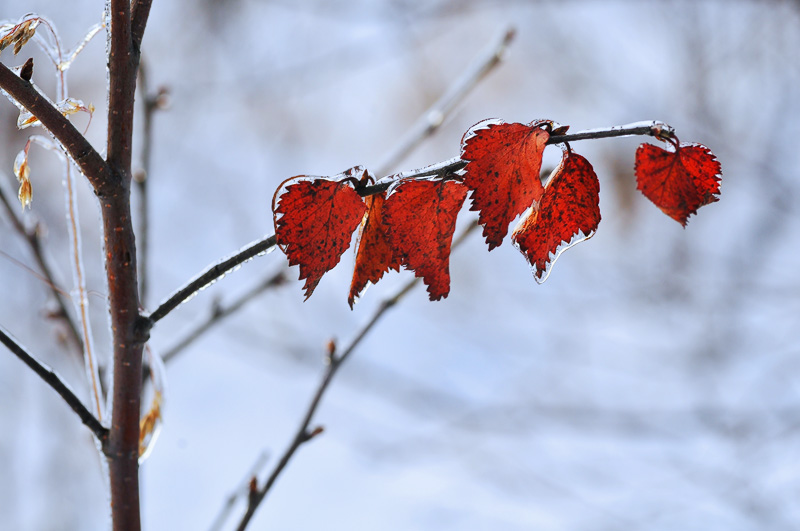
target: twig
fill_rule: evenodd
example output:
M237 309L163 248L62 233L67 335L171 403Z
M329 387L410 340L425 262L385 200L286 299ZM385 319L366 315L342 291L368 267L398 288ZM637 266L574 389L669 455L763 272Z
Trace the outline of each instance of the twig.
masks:
M251 259L258 254L267 252L276 245L276 239L274 234L252 243L239 252L210 267L172 295L148 316L153 325L182 303L190 298L201 289L212 283L237 266ZM663 122L651 121L631 124L550 137L547 144L553 144L588 139L596 139L625 136L644 135L665 138L674 136L672 128ZM356 191L362 196L368 196L387 190L391 185L400 180L432 176L443 178L459 178L457 172L463 169L467 163L458 156L445 161L419 169L393 174L379 180L377 184L357 188Z
M284 270L279 272L264 279L257 285L227 305L213 304L211 313L203 322L199 324L180 341L168 350L162 355L162 359L165 364L173 359L187 347L209 330L215 324L236 312L252 300L262 293L271 288L283 284L286 280L286 276Z
M56 391L77 415L80 419L93 433L101 442L105 441L109 432L98 420L83 404L64 381L50 368L39 362L32 356L0 327L0 341L14 354L30 368L47 384Z
M67 300L62 292L58 288L52 271L44 256L38 227L28 231L19 215L6 196L2 186L0 186L0 199L15 229L25 240L29 244L35 260L58 305L59 316L64 320L70 335L80 351L82 350L82 339L75 322L69 312Z
M515 33L514 28L507 28L499 38L492 42L484 52L474 60L472 64L424 114L422 114L393 150L385 156L377 166L375 172L380 175L389 172L423 141L437 131L444 122L446 117L467 94L489 73L500 63L507 48L513 40Z
M576 133L551 136L546 143L550 145L588 139L597 139L628 136L651 136L663 139L674 138L675 134L672 127L660 121L644 121L618 126L581 131ZM445 179L449 177L457 178L457 172L464 169L468 162L457 156L442 162L418 169L393 174L378 180L376 184L369 186L359 187L357 191L361 196L368 196L385 191L393 184L399 180L433 176Z
M371 317L362 327L351 341L341 353L337 354L335 344L331 340L327 357L327 366L319 385L289 446L283 454L263 486L255 494L250 496L247 509L237 528L238 531L243 531L277 479L301 445L307 442L322 432L322 427L317 427L309 431L313 417L327 389L338 370L350 356L355 349L389 309L395 306L421 279L414 278L403 286L395 295L382 301ZM452 248L457 248L478 226L476 219L453 241Z
M251 243L237 253L209 267L165 300L153 312L146 316L152 325L159 321L182 303L192 297L199 291L217 280L236 267L260 254L265 253L274 247L277 241L274 234Z

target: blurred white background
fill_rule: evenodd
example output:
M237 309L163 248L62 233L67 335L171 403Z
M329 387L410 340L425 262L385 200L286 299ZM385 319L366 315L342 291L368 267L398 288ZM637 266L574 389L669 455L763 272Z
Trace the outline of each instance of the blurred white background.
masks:
M155 0L143 46L151 88L168 87L171 106L154 117L151 195L148 309L206 266L273 230L270 201L280 181L297 174L332 175L357 164L373 167L490 42L512 24L518 32L505 61L466 98L437 133L395 169L410 169L456 156L462 133L478 120L494 117L523 122L547 117L578 130L659 118L675 127L681 140L705 143L721 160L724 175L720 201L700 210L685 230L636 192L632 158L641 138L578 142L572 147L592 162L600 178L602 221L595 238L564 253L544 286L536 284L523 257L507 242L490 254L477 233L453 253L451 295L433 304L419 286L379 322L340 372L315 419L326 432L301 448L258 512L251 529L610 530L786 530L800 528L800 238L800 149L800 2L417 0L371 1ZM197 340L169 363L164 430L142 471L143 515L146 530L207 529L263 451L270 455L269 470L288 443L322 374L325 342L350 340L381 303L413 275L393 273L368 291L352 313L346 303L353 258L349 252L305 303L295 267L285 285L267 291ZM90 435L58 397L13 356L0 354L0 528L27 530L105 529L109 520L102 471ZM0 233L1 323L85 397L89 396L78 359L58 342L60 324L47 317L49 288L8 256L36 268L29 249L3 215ZM215 300L229 302L286 266L278 251L248 263L165 318L153 331L151 346L166 352L207 316ZM34 147L31 156L34 203L25 217L46 224L48 251L65 289L71 287L60 171L53 155ZM0 19L15 19L31 11L51 18L69 47L102 17L103 1L0 0ZM101 33L70 69L70 94L98 107L87 135L99 149L105 148L105 48ZM107 356L108 341L97 209L88 186L81 186L84 251L98 348ZM0 177L13 190L12 162L31 131L15 131L16 109L0 104ZM52 70L33 44L16 57L7 49L0 58L8 66L36 58L35 82L52 93ZM544 164L559 160L554 148ZM462 226L474 216L464 208Z

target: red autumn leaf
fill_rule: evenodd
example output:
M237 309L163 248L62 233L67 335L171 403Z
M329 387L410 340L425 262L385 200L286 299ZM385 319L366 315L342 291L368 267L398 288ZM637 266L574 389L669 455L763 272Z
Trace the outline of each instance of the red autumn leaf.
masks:
M287 256L290 265L300 265L300 280L306 279L304 286L306 300L311 295L323 275L338 263L342 254L349 248L353 233L362 219L366 210L365 203L351 185L353 179L345 176L339 180L299 176L286 181L276 192L273 202L277 243ZM280 197L276 206L274 201Z
M637 179L637 188L666 214L685 226L690 215L695 214L700 207L718 200L720 189L721 165L711 151L703 145L682 143L671 152L654 145L645 143L639 146L636 153L635 171Z
M599 199L599 181L590 163L582 156L569 151L564 154L560 165L552 175L546 185L537 210L533 209L518 225L512 235L513 242L526 257L534 270L534 277L539 284L545 281L561 253L570 247L593 236L600 222Z
M459 182L451 180L436 181L424 180L412 180L402 184L388 196L384 208L384 218L392 245L400 256L403 265L415 272L415 276L420 277L427 286L430 300L438 300L448 296L450 287L449 258L453 234L458 214L467 194L467 187Z
M356 298L358 298L368 283L376 284L389 269L399 271L400 265L400 256L396 254L389 243L383 218L384 206L386 199L385 192L366 197L367 213L362 222L358 239L353 278L351 284L348 302L352 310Z
M505 123L495 120L485 120L469 129L462 140L462 160L468 161L465 169L464 182L471 191L472 206L470 210L479 211L479 221L484 227L483 234L491 250L501 244L508 231L508 224L540 198L543 192L540 175L543 150L550 134L541 127L546 121L536 121L528 125L517 123Z

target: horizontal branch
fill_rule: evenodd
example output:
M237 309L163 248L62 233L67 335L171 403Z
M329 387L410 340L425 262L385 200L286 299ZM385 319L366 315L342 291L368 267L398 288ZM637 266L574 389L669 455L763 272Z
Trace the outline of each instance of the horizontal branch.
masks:
M662 139L670 139L675 137L674 129L666 123L658 121L644 121L618 126L581 131L569 134L551 136L545 144L550 145L581 140L631 136L651 136ZM363 197L383 192L389 188L396 182L407 179L430 177L446 178L463 169L468 162L458 157L454 157L445 161L418 169L393 174L380 179L373 185L357 188L358 193Z
M276 236L272 235L252 243L239 252L210 267L172 295L148 316L151 326L164 317L182 303L190 298L197 292L238 266L259 254L267 252L276 245ZM580 140L640 135L652 136L663 139L674 138L674 130L667 124L657 121L631 123L621 126L583 131L571 134L551 136L546 144L554 144ZM380 180L374 185L359 187L355 190L364 197L385 191L396 182L406 179L429 177L447 178L454 175L468 164L458 156L439 163L418 169L393 174Z
M101 156L88 141L61 112L57 109L41 94L34 87L30 82L19 77L4 64L0 62L0 87L36 117L49 132L56 138L89 181L98 195L103 195L114 183L111 171Z
M260 254L267 252L275 246L277 238L273 235L253 242L237 253L209 267L165 300L153 312L146 316L153 325L195 294L238 266Z
M0 341L14 354L30 368L46 383L58 393L83 422L101 442L106 440L108 431L84 405L68 386L53 370L38 361L13 339L0 327Z

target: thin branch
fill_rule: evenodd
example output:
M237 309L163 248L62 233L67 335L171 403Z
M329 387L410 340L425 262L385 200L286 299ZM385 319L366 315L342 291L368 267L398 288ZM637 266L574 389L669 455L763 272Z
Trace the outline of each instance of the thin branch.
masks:
M322 428L318 427L309 430L312 420L327 389L336 373L356 348L389 309L395 306L413 287L419 283L420 278L414 278L403 286L395 295L382 301L371 317L361 328L341 353L337 354L335 344L330 342L327 358L327 366L322 378L301 422L289 446L285 451L261 489L249 497L248 507L237 528L238 531L244 531L258 508L281 473L299 448L314 437L322 432ZM453 241L452 248L458 247L478 226L476 219Z
M213 325L220 322L240 309L261 294L269 289L283 284L286 280L286 276L284 270L279 272L264 279L257 285L233 301L224 306L218 303L213 304L211 314L204 321L199 324L180 341L168 350L162 355L162 359L165 364L172 360L188 346L208 331L210 330Z
M27 229L19 215L6 196L2 187L0 185L0 199L15 229L29 245L38 266L58 305L59 317L63 319L66 324L71 338L78 347L78 351L82 351L82 339L77 326L68 309L69 305L65 296L57 286L52 270L44 257L38 226L31 230Z
M445 121L446 117L467 94L501 62L506 50L513 40L516 32L513 28L507 28L499 38L494 40L482 54L475 59L471 65L426 112L422 114L393 150L385 156L375 169L378 175L389 172L423 141L435 133Z
M0 327L0 341L14 354L38 375L41 379L58 393L83 422L101 442L105 441L109 431L102 426L98 420L83 404L64 381L50 368L39 362L32 356Z
M64 115L36 90L30 82L23 80L2 63L0 63L0 87L7 92L20 104L35 116L42 124L60 143L90 182L96 193L101 194L109 190L113 183L111 172L103 159L87 140Z
M670 139L675 138L674 128L660 121L644 121L618 126L581 131L576 133L550 136L546 144L550 145L581 140L631 136L651 136L662 139ZM418 169L402 172L387 176L381 179L374 185L361 187L357 191L362 196L368 196L385 191L398 180L426 177L437 177L441 178L456 177L457 172L464 169L468 162L458 157L454 157L445 161Z
M257 255L268 251L276 245L276 237L272 235L252 243L239 252L210 267L172 295L147 317L154 324L196 293L236 267ZM597 129L550 137L547 143L552 144L581 140L640 135L653 136L659 138L672 138L674 134L672 128L663 122L642 122L602 129ZM362 196L369 196L386 190L394 183L404 179L436 176L440 178L459 178L457 172L463 169L467 163L458 156L445 161L419 169L393 174L379 180L377 184L357 188L356 191Z
M250 243L250 244L237 253L209 267L164 301L151 314L144 316L149 319L151 326L167 315L182 303L189 299L202 289L213 283L218 279L238 266L260 254L266 253L276 245L275 234Z

